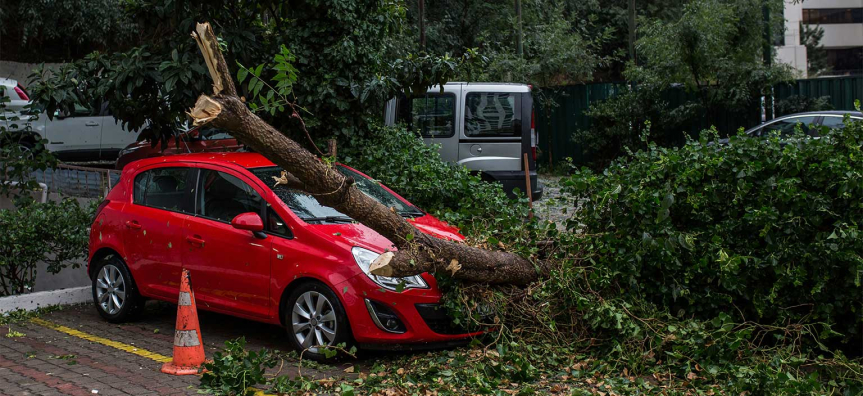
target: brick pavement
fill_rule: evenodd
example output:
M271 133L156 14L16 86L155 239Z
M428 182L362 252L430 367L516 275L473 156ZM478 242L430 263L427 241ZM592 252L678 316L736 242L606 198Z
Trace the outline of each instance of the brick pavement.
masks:
M197 391L199 376L171 376L160 372L161 363L117 348L90 341L30 322L10 324L11 331L23 332L24 336L7 337L9 330L3 325L0 329L0 395L93 395L95 390L100 395L194 395ZM171 356L176 310L176 306L157 302L150 302L144 315L138 322L116 325L104 321L91 305L74 306L42 315L41 319L95 336L117 341L161 355ZM268 348L282 350L289 350L284 328L202 311L199 316L207 357L223 346L224 341L242 336L246 337L247 349ZM344 375L343 368L357 361L339 366L315 370L307 368L302 373L320 378ZM286 364L282 372L295 376L296 364Z

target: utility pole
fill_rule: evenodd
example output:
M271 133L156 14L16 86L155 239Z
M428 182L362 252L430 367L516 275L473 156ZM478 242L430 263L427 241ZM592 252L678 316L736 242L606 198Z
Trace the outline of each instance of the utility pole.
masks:
M519 58L523 58L523 42L522 13L521 0L515 0L515 6L517 18L517 36L516 40L517 48L517 54Z
M772 35L770 9L768 4L768 0L764 0L762 6L764 26L763 62L767 66L772 66L772 48L773 42ZM774 118L773 110L774 104L774 99L772 91L773 87L769 87L767 92L764 97L764 113L765 121Z
M635 51L636 29L636 17L635 0L628 0L628 19L629 41L629 54L630 60L635 61Z
M418 0L419 27L420 33L420 49L425 50L426 45L425 24L424 19L425 13L424 14L425 5L425 0Z

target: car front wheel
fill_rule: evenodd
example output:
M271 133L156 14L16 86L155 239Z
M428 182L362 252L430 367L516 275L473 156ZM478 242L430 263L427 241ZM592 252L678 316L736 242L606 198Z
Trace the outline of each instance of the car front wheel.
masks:
M288 304L285 314L285 321L291 343L302 357L317 361L323 361L330 360L324 352L327 346L347 345L350 341L350 329L345 311L336 295L326 286L317 282L309 282L301 285L292 291L287 300ZM337 348L332 351L338 352Z

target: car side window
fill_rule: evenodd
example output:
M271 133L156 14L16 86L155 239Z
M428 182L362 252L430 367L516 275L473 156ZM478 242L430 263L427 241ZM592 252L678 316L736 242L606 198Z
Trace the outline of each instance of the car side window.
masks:
M133 189L133 203L156 208L188 213L192 212L187 191L191 185L188 180L189 176L189 168L181 167L158 168L142 172L135 177Z
M787 137L793 135L797 124L801 124L801 130L808 135L810 126L815 122L816 116L809 116L807 117L794 117L778 121L768 125L761 129L759 136L769 136L774 133L778 133L783 137Z
M434 95L430 94L421 97L411 98L401 98L399 105L399 111L397 115L397 122L406 123L412 128L420 131L421 136L441 138L454 136L455 132L455 96L452 94Z
M521 135L519 128L520 113L517 108L516 93L468 93L465 102L465 135L471 137L517 137Z
M206 169L201 171L200 178L200 185L195 214L208 218L229 223L237 215L248 212L261 213L263 199L252 187L235 176L222 172Z
M844 117L840 116L824 116L821 126L827 127L831 129L841 128L844 127Z

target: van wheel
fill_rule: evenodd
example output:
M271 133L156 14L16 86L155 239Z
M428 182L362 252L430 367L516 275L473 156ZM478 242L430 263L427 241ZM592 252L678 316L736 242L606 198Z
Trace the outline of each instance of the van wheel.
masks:
M335 294L326 286L318 282L307 282L294 289L288 297L285 312L285 321L289 337L292 345L303 358L321 362L334 360L338 358L341 352L329 359L324 352L326 346L336 346L343 343L347 346L351 341L350 328L344 308Z
M92 293L97 312L110 323L122 323L135 318L143 311L144 300L139 294L133 279L124 262L115 255L110 255L99 261L94 269L92 283Z

